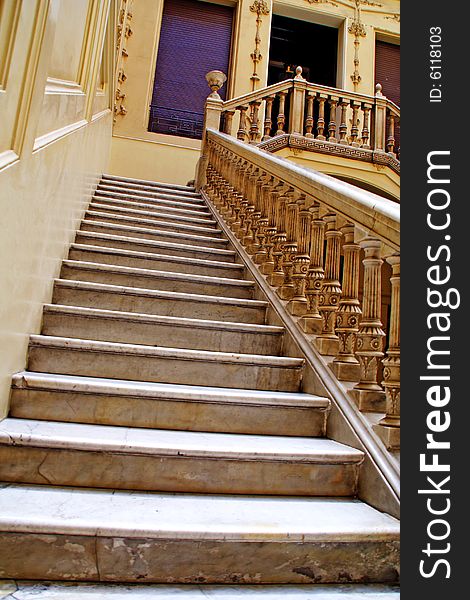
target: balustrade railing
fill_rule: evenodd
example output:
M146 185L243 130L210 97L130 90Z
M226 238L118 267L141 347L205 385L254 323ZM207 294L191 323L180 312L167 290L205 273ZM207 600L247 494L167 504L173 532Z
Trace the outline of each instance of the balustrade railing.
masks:
M298 67L294 78L252 92L227 101L209 103L208 109L220 113L218 129L244 142L270 147L277 136L288 134L305 138L302 148L327 152L337 152L347 156L346 148L350 149L350 155L359 158L358 149L388 155L391 166L399 156L396 137L396 130L400 117L400 108L382 95L380 83L376 87L375 97L307 82L302 76L302 68Z
M319 353L334 358L328 363L339 381L353 382L345 385L360 410L386 413L376 429L390 449L398 447L400 420L400 276L399 207L396 203L314 171L307 170L232 137L213 128L207 128L198 175L198 184L212 201L280 298L286 302L286 308L297 320L298 327L306 334L312 334L311 340Z

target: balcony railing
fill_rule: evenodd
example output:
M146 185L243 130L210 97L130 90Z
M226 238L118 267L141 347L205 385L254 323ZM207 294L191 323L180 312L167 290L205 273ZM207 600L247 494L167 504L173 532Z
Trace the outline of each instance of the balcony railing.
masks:
M219 121L214 127L239 140L273 151L288 146L324 153L333 154L385 165L399 173L399 149L396 142L396 134L400 119L400 108L381 94L381 86L377 84L375 97L307 82L302 76L302 69L298 66L295 78L284 81L226 101L213 102L210 108L220 112Z
M198 187L205 192L266 279L296 321L297 331L302 332L320 355L330 356L330 369L361 411L386 413L376 429L389 448L399 447L400 415L400 275L399 204L312 170L306 169L246 143L240 132L238 140L209 126L205 130L204 146L198 173ZM271 87L271 93L284 93L290 81ZM256 139L256 112L255 108L252 141ZM248 105L259 100L251 100L254 94L246 96ZM210 112L206 119L206 127L212 119ZM300 122L293 118L291 128Z

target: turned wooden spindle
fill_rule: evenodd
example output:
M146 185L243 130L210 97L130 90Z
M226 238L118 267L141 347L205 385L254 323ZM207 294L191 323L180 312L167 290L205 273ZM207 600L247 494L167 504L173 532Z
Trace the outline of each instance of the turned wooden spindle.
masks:
M337 126L336 119L336 113L339 97L331 96L329 100L330 109L328 129L328 141L335 143L338 141L336 137L336 130Z
M246 126L247 114L248 106L240 106L236 108L240 112L239 127L237 133L237 139L238 139L244 142L246 139Z
M264 134L262 140L264 141L271 138L272 120L272 109L274 100L274 96L270 96L266 98L265 120L264 121Z
M315 343L320 354L336 356L339 345L339 339L335 332L336 316L341 295L341 287L339 279L340 273L341 242L342 234L336 227L337 218L335 214L330 214L324 217L326 224L326 228L325 237L326 241L325 260L325 278L322 285L320 297L320 311L323 321L323 327L320 335L316 338Z
M360 363L361 373L359 382L354 388L353 396L360 409L366 411L383 411L385 407L385 395L383 390L377 382L377 376L380 361L383 357L382 347L385 334L382 328L381 315L381 267L382 263L381 254L381 241L373 238L367 238L360 243L365 255L363 259L364 274L362 308L362 316L356 340L356 355Z
M314 109L314 101L316 96L316 92L307 92L307 115L305 121L305 136L311 138L315 137L313 133L314 124L314 119L313 115Z
M350 140L350 145L355 147L359 146L358 138L359 134L359 110L361 106L361 103L356 101L352 101L351 104L353 110L351 131Z
M372 108L372 104L364 103L362 109L363 107L363 125L361 134L362 142L362 147L366 149L370 149L370 116Z
M293 275L294 263L297 252L297 237L299 208L296 197L294 192L288 193L287 209L286 232L287 236L286 241L282 246L282 266L284 274L284 279L282 285L278 288L277 293L282 300L291 300L294 293L294 284Z
M339 351L334 360L331 367L336 376L339 380L358 381L360 376L360 367L359 362L354 353L356 336L359 329L359 323L361 316L359 297L360 253L360 246L354 242L355 228L353 224L349 223L340 229L344 238L343 249L344 260L343 265L342 294L336 315L336 333L339 339Z
M307 310L303 317L299 320L299 324L305 333L320 333L322 329L322 319L319 309L320 296L322 285L324 278L324 250L325 228L325 221L319 217L319 205L316 203L310 207L311 217L310 250L310 263L307 275L306 288Z
M301 316L305 314L307 310L306 285L306 279L310 262L310 255L311 213L307 208L305 195L301 195L297 201L298 208L297 231L296 239L297 241L297 253L294 258L293 280L294 288L293 296L287 305L289 312L295 316Z
M256 144L259 140L260 135L259 124L259 108L262 102L257 100L250 102L251 112L250 140L250 144Z
M395 145L395 115L390 111L389 118L388 128L387 147L387 152L393 155L393 156L397 156L394 151Z
M348 130L347 121L347 109L349 105L349 99L341 99L340 103L341 111L339 131L340 138L338 143L342 144L347 145L347 134Z
M276 135L281 135L284 133L285 119L285 101L287 92L278 92L279 100L279 110L277 120L277 128Z
M396 254L385 259L392 266L391 287L391 305L389 335L389 345L385 357L382 362L384 367L383 375L384 379L383 384L386 396L386 415L380 422L376 430L390 449L398 448L400 444L399 436L400 432L400 255Z
M235 113L234 109L230 111L226 111L224 114L225 122L224 132L229 135L232 135L233 119Z
M319 112L317 122L317 136L316 136L318 140L326 140L326 137L324 136L325 122L325 103L328 98L329 97L325 94L320 93L318 97L319 107Z

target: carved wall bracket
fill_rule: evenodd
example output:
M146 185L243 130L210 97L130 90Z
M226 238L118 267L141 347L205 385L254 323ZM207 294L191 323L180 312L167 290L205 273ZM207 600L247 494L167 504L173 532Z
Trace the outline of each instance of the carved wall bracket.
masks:
M254 50L251 54L251 58L253 62L253 75L251 76L252 86L253 92L256 88L256 84L260 79L257 73L258 65L263 58L260 51L261 38L260 34L260 30L262 22L262 16L268 16L270 13L270 6L266 0L254 0L253 4L250 7L250 11L256 14L256 23L255 46Z

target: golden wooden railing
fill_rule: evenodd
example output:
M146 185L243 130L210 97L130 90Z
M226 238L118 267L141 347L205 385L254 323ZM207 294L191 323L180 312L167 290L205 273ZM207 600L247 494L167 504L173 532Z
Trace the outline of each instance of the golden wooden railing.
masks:
M303 138L302 149L342 155L386 164L395 170L399 170L399 150L396 146L395 132L400 119L400 108L383 95L380 83L376 87L375 97L307 82L302 76L302 69L298 66L295 78L284 81L226 101L217 98L217 93L208 99L206 109L218 116L218 123L213 122L212 126L242 141L274 150L279 146L279 136L299 136Z
M209 198L234 233L296 321L298 327L309 339L321 355L333 356L330 366L338 381L352 382L349 393L361 411L386 412L376 429L389 448L397 448L399 444L400 409L400 274L399 207L396 203L317 172L308 170L209 127L205 131L202 156L198 167L197 184Z

